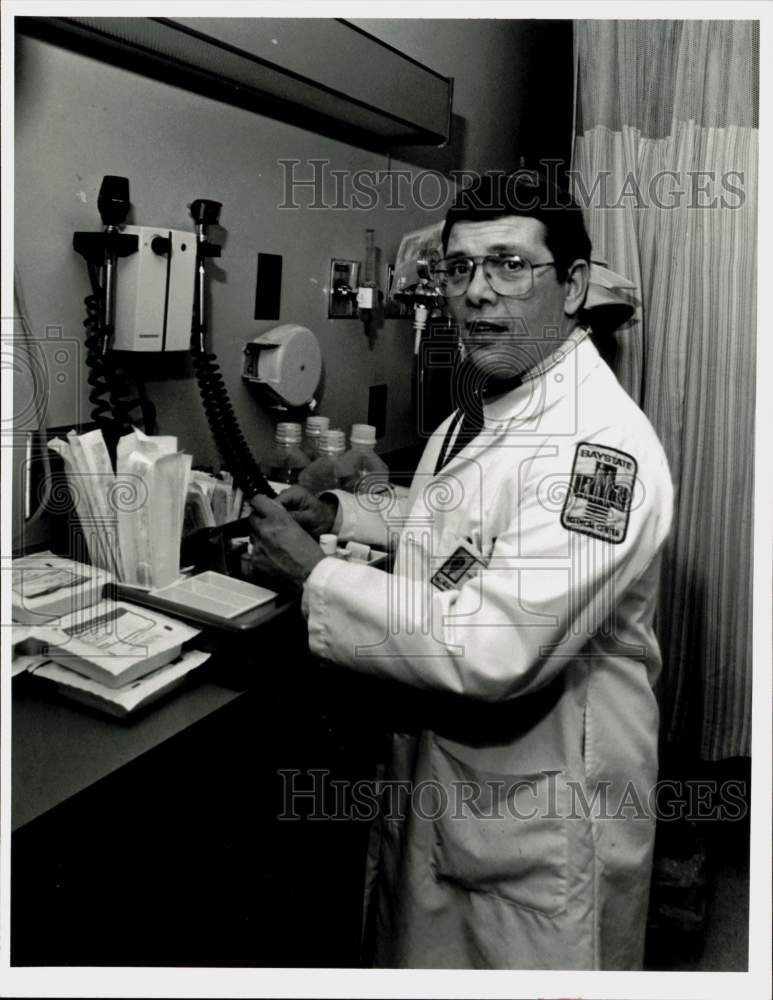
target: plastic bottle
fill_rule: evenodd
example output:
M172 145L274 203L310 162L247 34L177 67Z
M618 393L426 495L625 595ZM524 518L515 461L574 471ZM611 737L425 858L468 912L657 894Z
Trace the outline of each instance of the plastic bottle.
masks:
M346 442L344 430L334 429L323 432L320 436L319 456L305 468L301 471L298 481L300 485L316 494L326 490L341 488L341 459L346 450Z
M318 448L320 440L320 435L329 429L329 417L311 415L307 417L304 427L304 438L301 447L302 451L306 454L310 461L314 461L318 456L319 452Z
M351 448L340 459L341 477L341 488L352 493L366 489L370 489L379 484L387 485L389 474L388 466L375 452L376 430L373 425L363 424L353 424L350 441Z
M337 556L337 536L334 534L328 533L320 535L319 539L319 543L325 555Z
M261 469L269 480L278 483L292 484L297 483L299 474L309 463L309 459L301 450L300 446L302 431L300 423L279 422L276 427L274 444L268 457Z

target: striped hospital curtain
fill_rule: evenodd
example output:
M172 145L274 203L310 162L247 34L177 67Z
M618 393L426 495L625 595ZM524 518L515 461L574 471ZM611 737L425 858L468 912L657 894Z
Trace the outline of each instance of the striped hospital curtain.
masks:
M710 761L749 754L752 676L751 610L754 390L756 324L757 22L634 22L575 22L578 105L573 167L576 197L584 203L595 254L636 283L641 304L634 318L618 335L617 377L650 418L668 455L676 490L674 526L665 556L657 624L663 655L663 718L666 739Z

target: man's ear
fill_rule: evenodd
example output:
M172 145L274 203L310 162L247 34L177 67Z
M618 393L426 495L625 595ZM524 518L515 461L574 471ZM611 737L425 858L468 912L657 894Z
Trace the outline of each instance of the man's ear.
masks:
M589 283L590 266L588 262L578 258L569 267L565 281L565 292L564 313L569 316L575 316L583 305L586 297Z

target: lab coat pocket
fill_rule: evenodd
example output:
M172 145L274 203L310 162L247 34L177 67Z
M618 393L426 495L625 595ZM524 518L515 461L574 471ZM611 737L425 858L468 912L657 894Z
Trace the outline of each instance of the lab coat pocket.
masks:
M554 916L565 909L567 890L566 786L561 772L553 771L522 775L483 771L459 760L434 740L431 753L433 778L447 794L447 807L436 812L432 866L436 879L456 884L472 892L487 894L548 916Z

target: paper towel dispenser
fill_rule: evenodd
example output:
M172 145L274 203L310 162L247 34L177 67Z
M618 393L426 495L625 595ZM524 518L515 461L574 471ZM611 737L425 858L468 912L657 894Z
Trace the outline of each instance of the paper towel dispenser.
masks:
M322 357L318 342L311 330L297 324L283 324L258 336L245 346L245 356L242 374L243 379L260 385L277 408L298 407L310 404L318 386L322 370Z

